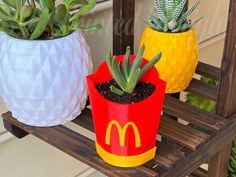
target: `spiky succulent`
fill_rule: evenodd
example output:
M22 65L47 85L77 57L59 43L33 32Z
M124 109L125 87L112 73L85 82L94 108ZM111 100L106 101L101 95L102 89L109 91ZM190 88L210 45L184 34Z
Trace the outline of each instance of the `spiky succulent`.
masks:
M84 15L91 11L96 4L96 0L64 0L62 4L56 5L55 0L2 0L4 4L0 4L0 30L6 33L11 36L18 38L29 39L50 39L65 36L77 29L86 30L98 29L102 26L98 24L90 26L84 27L79 24L80 18ZM73 14L72 11L76 6L80 6L80 9Z
M116 82L119 85L120 89L114 86L111 86L110 90L116 94L120 95L124 94L124 92L131 94L134 90L140 79L146 71L147 71L153 66L160 60L162 54L160 53L156 56L150 61L142 67L141 66L143 62L143 58L142 58L145 48L144 44L139 50L135 59L132 63L130 60L130 47L127 47L125 58L123 61L118 62L116 56L112 57L111 54L111 50L108 50L107 54L106 55L106 61L110 72L113 78Z
M197 20L193 23L189 20L189 22L187 18L190 16L199 4L201 2L199 1L195 4L189 9L185 12L184 13L184 8L187 2L187 0L155 0L155 10L157 14L157 16L153 15L150 13L148 13L148 18L150 19L150 23L144 20L145 23L153 29L162 32L170 32L174 33L179 32L183 32L187 31L192 28L192 26L202 19L202 17Z

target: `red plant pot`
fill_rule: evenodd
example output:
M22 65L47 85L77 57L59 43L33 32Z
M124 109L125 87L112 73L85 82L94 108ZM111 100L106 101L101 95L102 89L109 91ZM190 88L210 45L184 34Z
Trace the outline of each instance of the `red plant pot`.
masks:
M144 164L146 162L154 158L156 150L156 138L160 120L160 116L163 104L166 84L163 80L160 79L157 71L154 66L142 76L141 81L148 82L154 85L156 89L154 93L146 99L136 103L130 104L122 104L110 101L104 97L97 91L96 86L98 84L106 82L112 79L112 77L107 66L106 62L103 62L98 69L96 73L87 77L88 90L89 92L94 124L96 135L96 150L103 160L112 165L123 167L132 167ZM122 55L117 57L118 60L123 60L124 56ZM135 56L131 56L131 60L134 60ZM147 62L145 59L143 64Z

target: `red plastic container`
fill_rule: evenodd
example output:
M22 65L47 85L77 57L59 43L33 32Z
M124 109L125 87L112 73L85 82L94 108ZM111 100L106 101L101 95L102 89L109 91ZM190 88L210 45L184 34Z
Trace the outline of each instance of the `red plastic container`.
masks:
M154 93L146 99L136 103L130 104L122 104L110 101L104 97L97 91L96 86L97 84L106 82L112 79L112 77L108 69L106 62L103 62L100 66L95 74L87 76L87 81L91 104L96 136L96 150L103 160L110 164L121 167L132 167L144 164L146 162L154 158L156 150L156 146L155 145L158 128L160 120L160 116L163 104L166 85L164 81L159 78L157 70L153 67L142 76L141 81L152 83L156 88ZM123 60L125 56L117 56L117 60ZM131 56L131 60L134 60L135 56ZM145 59L143 63L147 62Z

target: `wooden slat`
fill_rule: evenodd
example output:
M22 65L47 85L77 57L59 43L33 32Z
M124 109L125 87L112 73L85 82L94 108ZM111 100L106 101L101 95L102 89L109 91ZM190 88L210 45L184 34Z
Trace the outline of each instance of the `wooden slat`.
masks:
M83 127L88 130L92 132L94 132L94 129L92 117L92 113L90 109L89 108L85 108L80 116L72 121L73 122L78 125Z
M194 172L187 176L190 177L207 177L207 170L204 169L200 167L199 168L194 171Z
M3 120L3 122L5 129L9 131L10 133L11 131L11 134L20 139L28 135L30 133L28 133L24 131L20 128L8 122Z
M218 68L216 67L205 63L199 62L196 70L196 73L203 76L216 80L219 80L220 74L220 68Z
M165 100L163 108L163 111L167 113L180 118L186 121L205 129L210 131L216 133L222 130L225 126L226 120L222 117L218 115L211 113L190 105L189 104L178 100L167 95L166 97L165 95Z
M236 56L236 18L235 20L236 12L236 0L230 0L229 12L228 19L227 29L226 33L224 51L222 59L220 79L219 90L216 112L224 117L228 117L236 113ZM210 160L209 169L209 177L227 177L228 173L228 166L225 165L228 164L231 152L231 146L232 145L228 144Z
M177 122L168 118L164 117L162 117L159 129L159 133L163 136L185 147L195 151L201 144L205 142L209 139L209 135L206 134L200 131L190 127Z
M209 84L203 82L194 78L193 78L190 84L187 88L186 91L194 93L204 97L215 101L217 100L217 96L218 96L217 94L218 88Z
M176 163L184 157L184 153L177 150L173 146L165 144L165 143L157 141L157 151L155 159L156 162L151 168L154 166L160 166L166 169L172 168ZM94 132L92 117L92 114L90 109L86 108L82 113L77 119L73 120L74 123L87 129L93 132Z
M157 141L157 151L155 159L158 163L159 164L165 166L163 167L169 169L175 167L178 162L182 160L185 156L185 153L182 152L178 150L177 149L174 145L168 144L166 144L162 142Z
M204 162L206 161L213 156L227 145L234 139L236 138L236 131L235 133L236 125L236 115L235 115L230 118L232 119L227 122L227 126L221 131L221 133L215 135L210 138L207 143L203 144L197 151L192 152L181 161L176 167L161 175L161 177L185 177L195 170L198 167Z
M109 176L119 177L117 176L125 177L134 176L132 177L155 176L160 176L157 172L151 170L143 166L130 169L120 168L112 166L104 162L96 153L95 146L93 141L63 126L46 127L46 128L28 126L19 122L11 116L10 112L3 115L4 121L14 125L31 134L37 137L59 149L75 158L88 165L92 167Z

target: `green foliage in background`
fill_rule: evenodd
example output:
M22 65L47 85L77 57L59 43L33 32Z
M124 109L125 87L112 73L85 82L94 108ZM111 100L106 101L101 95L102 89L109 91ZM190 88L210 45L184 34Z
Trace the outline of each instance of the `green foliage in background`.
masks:
M96 0L64 0L62 4L56 5L56 0L3 0L3 2L0 6L0 30L6 33L11 36L18 38L29 39L35 40L36 39L51 39L65 36L73 31L78 29L87 31L92 30L100 29L102 25L98 24L89 26L81 26L79 22L82 16L87 14L93 9L96 4ZM81 6L79 10L73 13L72 14L73 7Z
M187 96L187 102L192 105L208 111L211 112L215 112L216 110L216 103L213 101L200 96L196 95L192 93L188 93ZM229 165L228 177L236 177L236 141L233 141L232 148L232 150ZM205 77L202 77L201 80L202 81L211 85L216 86L218 85L218 81L213 80Z
M108 50L107 54L106 55L106 60L109 70L112 75L113 79L114 79L121 89L114 87L116 86L111 86L111 91L116 94L119 95L123 95L124 93L125 92L131 94L134 90L140 79L146 71L147 71L158 62L161 58L161 53L158 54L150 61L141 68L141 66L143 62L143 56L142 58L145 48L144 44L139 50L135 59L133 62L130 62L130 47L127 47L124 62L118 62L116 56L112 57L111 54L111 50Z
M174 33L179 32L183 32L187 31L192 28L192 26L202 19L202 17L192 23L191 21L187 19L194 11L199 4L201 2L199 1L190 8L185 12L185 8L184 7L186 6L187 0L155 0L155 10L157 14L157 16L153 15L150 13L148 13L148 17L150 21L151 22L148 22L144 20L145 23L153 29L158 31L165 32L170 32Z
M213 101L204 97L191 93L187 93L187 98L186 102L187 102L192 105L208 111L211 112L215 112L216 107L216 103ZM214 86L217 86L218 82L214 80L204 77L201 77L201 81L205 83L207 83Z
M233 140L231 155L229 164L229 168L228 177L236 177L236 139L234 142Z

